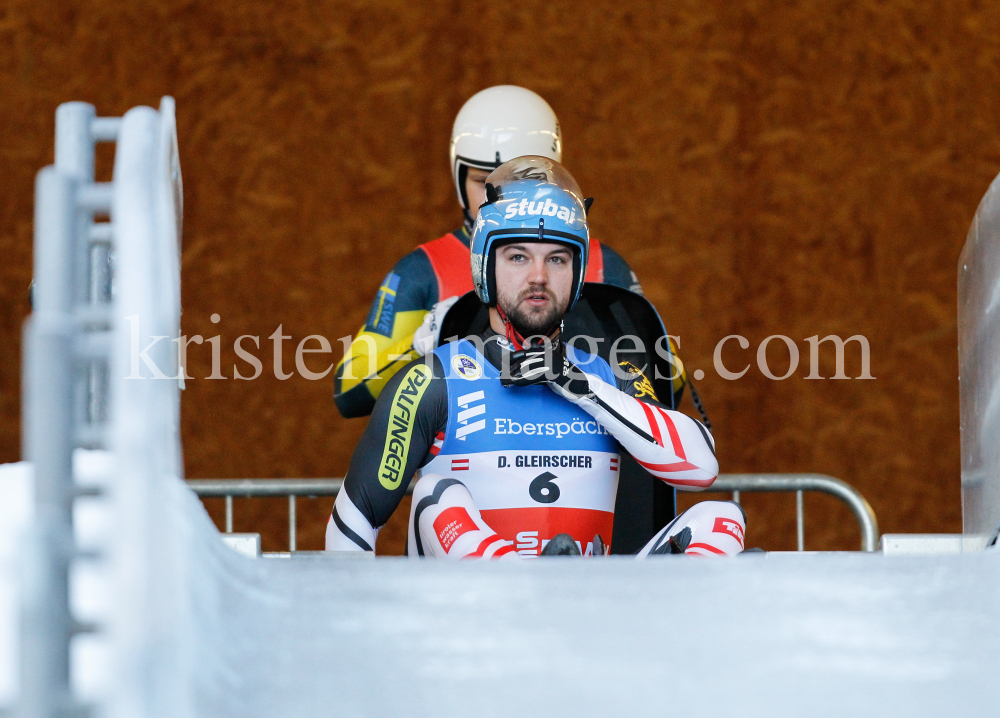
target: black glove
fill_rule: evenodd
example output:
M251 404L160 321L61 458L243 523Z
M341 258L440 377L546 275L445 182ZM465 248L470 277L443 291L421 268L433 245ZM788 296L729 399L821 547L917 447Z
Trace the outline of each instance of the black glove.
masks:
M583 372L566 357L565 346L560 342L556 345L530 347L513 352L510 356L510 377L501 376L501 385L506 386L528 386L534 384L547 383L558 393L574 403L591 394L589 383Z
M515 351L509 354L510 360L510 371L508 376L506 372L501 371L501 384L506 387L513 386L526 386L545 383L555 375L555 368L561 360L558 347L540 345Z

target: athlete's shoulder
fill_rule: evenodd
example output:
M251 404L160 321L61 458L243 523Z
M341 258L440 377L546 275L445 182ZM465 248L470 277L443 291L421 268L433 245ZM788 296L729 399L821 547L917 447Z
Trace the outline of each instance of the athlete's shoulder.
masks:
M444 294L441 284L441 254L459 255L452 244L462 250L462 245L452 232L439 239L420 245L399 259L381 284L371 307L365 327L367 331L392 336L395 318L398 313L413 311L429 312L437 302L451 294ZM463 265L469 275L467 249Z
M437 301L436 282L433 269L425 253L415 249L397 261L392 270L385 276L372 302L365 325L365 331L392 337L397 314L414 311L427 311Z
M469 235L462 229L458 229L447 233L442 236L419 245L415 251L421 251L427 254L430 254L436 251L468 251L470 243Z
M434 303L454 296L460 296L472 290L472 283L470 265L469 236L464 230L457 230L420 246L417 251L422 252L427 259L433 279L435 294Z
M597 376L607 383L614 385L615 381L614 373L607 361L598 355L587 352L575 346L567 345L566 350L568 358L573 364L587 373Z
M616 251L602 241L601 248L604 270L604 283L623 288L639 294L643 294L642 288L635 273L625 259Z
M424 245L420 245L399 259L394 266L392 272L400 276L401 280L409 282L419 282L427 278L433 278L433 269L427 254L423 249Z
M447 406L447 389L443 364L436 355L430 354L410 362L392 376L378 395L372 414L372 420L381 425L388 426L393 415L401 413L417 416L431 416L438 417L431 422L437 424L441 416L446 416Z
M618 389L637 399L643 399L654 402L660 402L655 389L643 369L628 361L619 361L617 370L615 373Z

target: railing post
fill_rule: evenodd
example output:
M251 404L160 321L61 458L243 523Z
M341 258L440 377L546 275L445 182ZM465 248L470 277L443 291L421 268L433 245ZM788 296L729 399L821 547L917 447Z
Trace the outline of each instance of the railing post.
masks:
M225 497L225 533L233 533L233 496L228 494Z
M803 490L796 490L796 509L797 531L797 551L801 552L804 551L804 523L803 500Z
M116 160L115 183L94 183L94 141L114 141L123 125L121 118L97 118L93 105L78 102L61 104L56 113L55 165L41 170L36 177L35 197L33 313L25 324L22 375L22 456L33 465L35 514L20 555L20 691L17 715L23 718L63 718L86 715L91 709L78 703L72 691L70 654L73 635L99 630L96 622L77 622L71 609L70 574L74 561L84 556L76 550L73 526L73 506L76 496L100 496L102 492L97 486L79 490L73 472L73 449L80 446L103 447L108 443L108 393L112 344L117 332L112 309L110 261L116 238L110 221L94 225L94 217L121 213L123 206L111 207L123 190L136 185L135 179L121 183ZM122 205L135 215L143 209L133 198ZM144 179L162 183L153 173L147 165ZM155 286L155 300L160 300L163 287ZM174 192L175 215L179 214L178 193ZM88 551L87 557L100 557L100 551ZM142 405L150 416L158 413ZM172 113L172 101L163 104Z
M91 128L96 116L95 106L82 102L68 102L60 105L56 111L55 165L60 172L84 182L94 181L94 146Z
M297 528L296 505L296 495L290 494L288 498L289 505L288 509L289 513L289 547L290 552L296 551Z
M21 568L21 681L20 714L23 718L51 718L71 709L74 700L70 689L69 656L73 625L69 602L69 565L73 550L72 510L74 491L72 464L73 432L73 352L74 254L77 181L49 166L38 173L36 184L34 272L38 280L35 293L35 312L25 326L22 378L23 394L24 458L33 463L35 518L24 551Z

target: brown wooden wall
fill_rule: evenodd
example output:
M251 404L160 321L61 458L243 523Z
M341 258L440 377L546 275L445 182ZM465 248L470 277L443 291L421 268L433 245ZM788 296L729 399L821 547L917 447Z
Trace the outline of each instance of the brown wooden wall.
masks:
M957 258L975 207L1000 165L1000 6L971 0L800 2L685 0L674 2L448 2L163 2L8 0L0 7L0 293L0 461L18 460L20 333L30 275L33 173L53 159L54 110L64 100L86 100L109 116L169 94L176 98L186 200L183 264L184 331L223 339L224 380L193 379L182 400L185 461L188 477L342 476L364 421L341 419L331 404L331 381L277 380L270 374L270 336L280 324L288 336L283 366L294 368L294 344L310 333L336 338L356 332L381 279L400 255L459 223L446 155L452 119L467 96L494 83L522 84L546 96L563 122L567 165L596 202L592 230L629 259L681 347L689 369L703 368L702 394L714 419L723 471L821 471L847 479L870 499L885 531L959 531L960 515L955 279ZM728 345L725 362L737 369L752 361L762 338L789 335L807 361L806 336L863 334L870 341L874 381L805 380L806 365L785 381L768 381L754 365L740 381L724 381L712 368L713 348L729 333L747 336L750 350ZM750 543L771 548L793 547L793 499L749 499ZM849 514L829 499L807 500L809 548L855 548L858 533ZM242 334L259 335L267 373L254 382L232 380L233 340ZM283 504L241 507L236 528L265 526L265 549L284 547ZM304 502L300 547L320 548L329 501ZM209 347L191 345L190 364L196 378L210 373ZM774 342L770 354L776 374L787 365L787 351ZM108 178L111 155L103 152L99 171ZM832 356L824 356L823 374L833 375ZM330 363L313 355L313 370Z

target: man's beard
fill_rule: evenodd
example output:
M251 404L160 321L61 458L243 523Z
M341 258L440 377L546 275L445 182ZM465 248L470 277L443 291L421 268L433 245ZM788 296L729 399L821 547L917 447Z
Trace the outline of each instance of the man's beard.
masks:
M547 288L533 287L521 292L514 301L510 301L502 292L498 294L498 304L506 315L509 322L520 335L525 338L536 335L548 336L558 327L564 316L568 301L560 305L556 297ZM550 302L546 307L533 307L523 303L526 298L537 294L543 294L549 298Z

